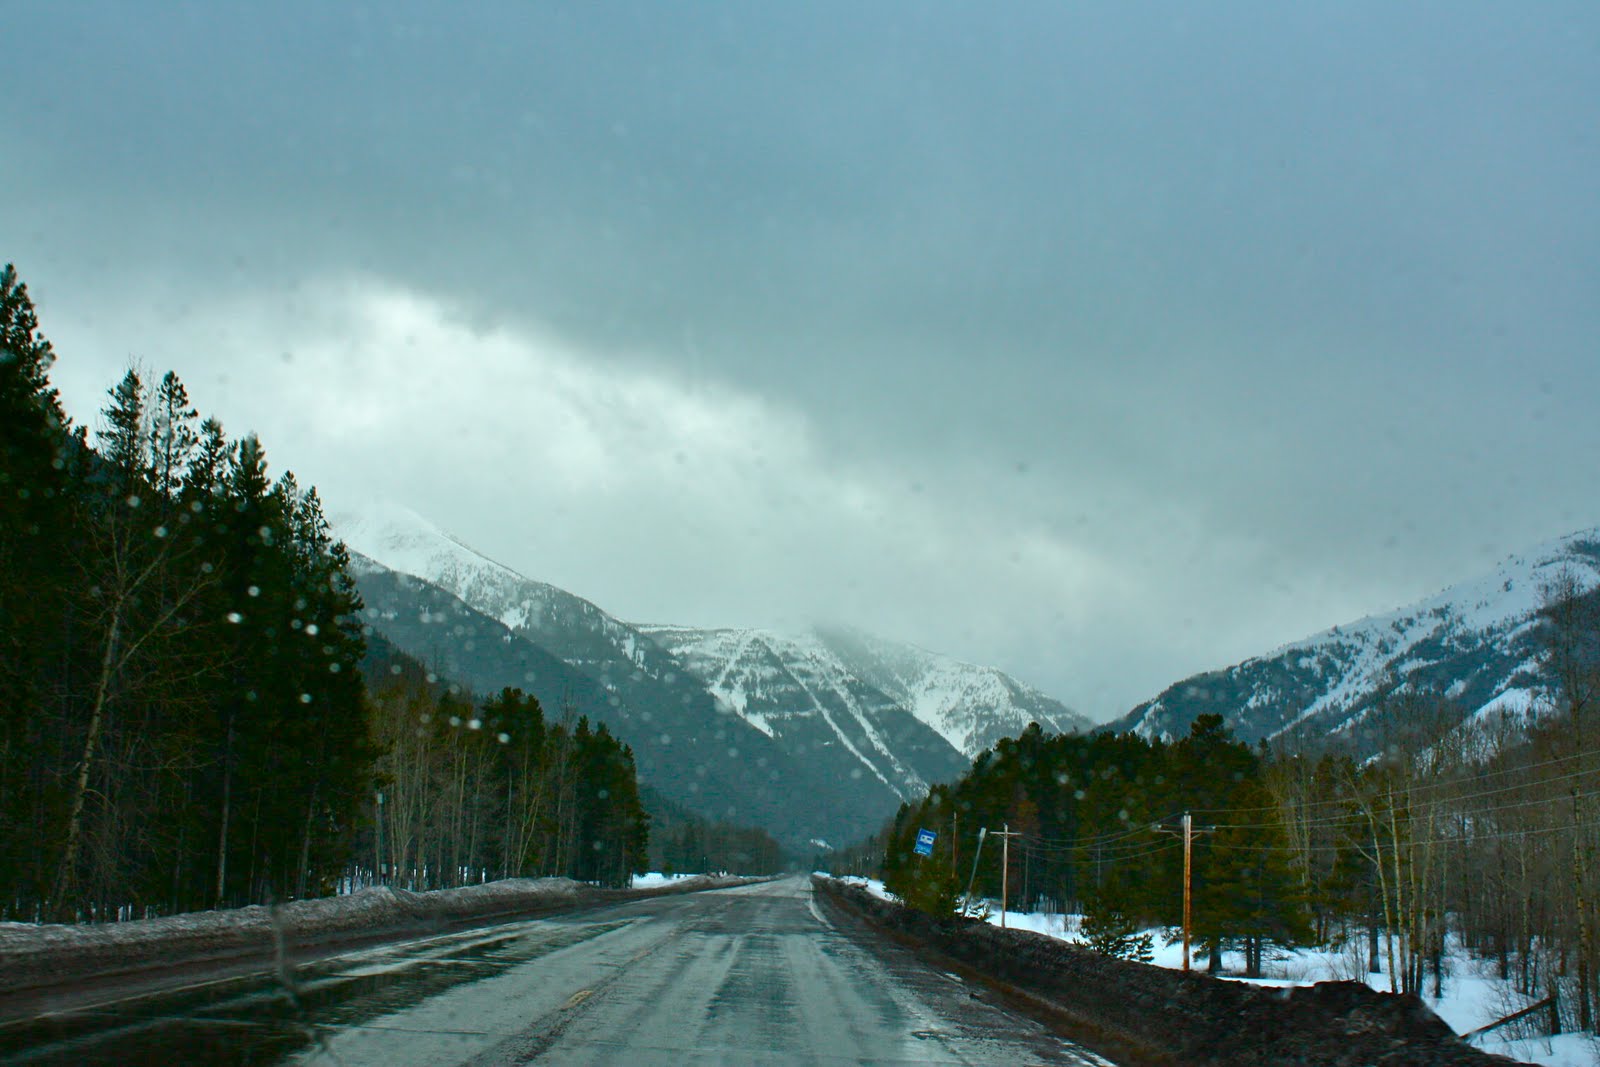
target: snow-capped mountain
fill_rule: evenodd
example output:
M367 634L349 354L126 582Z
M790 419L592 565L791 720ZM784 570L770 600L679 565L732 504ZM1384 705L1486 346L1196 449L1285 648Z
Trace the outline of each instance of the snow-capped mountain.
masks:
M1052 730L1082 725L1066 708L994 671L841 630L788 637L764 632L635 626L618 620L587 600L498 564L404 508L386 507L334 519L335 531L347 544L371 625L403 650L482 693L513 685L531 692L549 709L566 706L605 723L633 747L642 775L670 798L704 814L768 826L792 840L857 838L875 829L900 801L920 796L929 784L958 777L975 751L1036 719Z
M871 745L872 721L883 717L894 723L889 733L903 743L913 737L899 717L905 715L940 736L968 761L1003 737L1017 736L1033 721L1053 733L1088 730L1090 722L1054 700L999 671L841 627L816 628L795 636L760 630L706 629L672 626L644 626L640 629L666 647L707 684L713 695L764 732L782 731L797 717L836 717L841 711L864 729Z
M1582 591L1600 585L1600 529L1580 532L1506 560L1489 575L1456 585L1411 606L1334 628L1234 666L1184 679L1104 728L1134 731L1148 737L1181 737L1199 714L1218 712L1241 740L1348 738L1361 751L1373 751L1374 714L1384 694L1396 691L1447 696L1467 719L1489 717L1501 710L1526 713L1546 689L1533 630L1544 587L1559 574L1570 574Z
M654 647L639 642L637 633L590 602L554 586L530 579L476 551L408 509L388 505L356 515L335 517L334 530L350 550L388 570L420 578L444 590L514 632L537 635L540 645L581 670L592 670L603 683L620 663L630 666L625 675L655 667L658 673L672 668Z
M648 625L638 628L672 654L685 669L700 679L722 706L796 753L842 746L859 764L850 774L870 773L906 800L921 798L930 784L959 777L969 762L939 735L887 695L859 678L814 634L792 636L759 630L713 629Z
M909 645L888 641L851 628L829 627L815 630L815 637L851 674L881 691L932 728L970 759L1002 738L1019 736L1032 721L1054 734L1090 730L1091 722L1058 701L994 668L976 665Z

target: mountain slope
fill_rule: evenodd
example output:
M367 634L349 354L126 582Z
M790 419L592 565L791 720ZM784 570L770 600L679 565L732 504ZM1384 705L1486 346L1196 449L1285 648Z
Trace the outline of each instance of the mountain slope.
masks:
M640 626L639 630L662 646L703 683L720 704L799 755L839 746L858 764L849 768L850 775L871 774L905 800L922 797L930 784L953 779L965 771L968 761L939 735L888 696L855 676L813 635L789 636L760 630L704 629L670 626Z
M462 664L463 680L484 691L511 684L532 691L552 710L565 702L607 725L633 747L641 776L674 800L707 817L762 825L789 842L856 839L876 829L904 797L904 782L865 763L846 746L812 745L796 751L720 705L698 678L651 638L574 594L525 577L481 555L407 510L391 508L336 520L336 529L355 555L358 584L375 612L368 620L407 651L430 663L446 661ZM570 676L549 669L551 660L565 666ZM415 625L420 618L443 620L441 625Z
M1055 700L996 669L979 666L847 628L833 627L817 629L815 638L852 674L884 693L929 726L970 759L1000 739L1019 735L1031 722L1038 722L1046 731L1060 733L1089 730L1090 721Z
M512 685L536 696L551 717L569 713L602 723L632 748L640 776L677 802L706 817L764 826L787 841L802 842L822 832L846 839L870 831L897 800L891 792L864 786L853 792L867 818L841 806L837 793L820 788L807 766L798 766L778 745L734 717L718 713L708 696L641 679L622 690L573 667L538 644L422 578L390 570L361 553L352 552L353 571L366 605L365 620L383 637L439 674L484 695Z
M1181 737L1199 714L1218 712L1241 740L1349 738L1360 751L1375 751L1375 715L1382 695L1400 684L1406 691L1447 695L1468 717L1489 715L1498 710L1526 711L1545 688L1532 629L1544 584L1565 570L1586 590L1600 584L1600 530L1587 530L1508 559L1489 575L1454 586L1414 605L1329 630L1236 665L1183 680L1104 728L1132 731L1151 737Z

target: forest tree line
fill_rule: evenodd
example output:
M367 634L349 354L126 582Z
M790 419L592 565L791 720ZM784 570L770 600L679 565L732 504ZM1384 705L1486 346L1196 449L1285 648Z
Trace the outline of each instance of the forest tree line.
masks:
M0 828L0 920L74 920L142 916L318 895L378 877L442 886L499 875L554 874L618 884L643 864L648 831L629 750L600 725L546 721L537 701L511 691L479 704L428 684L421 669L392 658L370 692L361 668L368 646L346 550L331 536L318 494L286 474L270 479L264 447L253 434L230 440L217 419L201 419L175 373L152 384L132 368L111 388L94 432L70 422L48 377L56 353L42 334L26 287L9 264L0 274Z
M371 657L373 722L379 754L371 825L357 845L357 865L367 865L381 881L421 891L470 884L496 878L562 876L621 888L645 868L651 821L642 806L631 749L611 735L606 726L566 714L551 721L536 698L509 687L483 702L433 677L411 658L390 650Z
M764 829L718 820L706 819L649 790L648 801L652 816L649 852L651 870L671 874L724 872L752 875L778 874L798 867L795 857Z
M1361 762L1340 751L1336 737L1318 754L1275 752L1234 741L1217 715L1200 716L1187 736L1170 743L1127 734L1045 735L1036 726L980 755L967 776L902 809L869 849L889 889L917 907L949 912L972 882L975 898L1002 895L1001 840L990 837L976 857L978 829L1010 829L1008 885L1012 908L1083 913L1085 933L1103 950L1138 956L1138 929L1181 923L1183 855L1180 818L1191 815L1193 842L1193 927L1202 966L1218 966L1223 948L1242 949L1247 971L1256 975L1273 945L1344 944L1367 971L1384 974L1395 991L1417 992L1444 982L1447 938L1486 959L1529 997L1557 994L1570 1023L1591 1030L1597 1009L1595 988L1600 776L1594 717L1600 713L1600 597L1564 572L1548 584L1537 624L1552 692L1539 712L1462 725L1467 713L1442 695L1393 686L1378 703L1383 755ZM915 833L924 827L939 834L931 857L914 854Z

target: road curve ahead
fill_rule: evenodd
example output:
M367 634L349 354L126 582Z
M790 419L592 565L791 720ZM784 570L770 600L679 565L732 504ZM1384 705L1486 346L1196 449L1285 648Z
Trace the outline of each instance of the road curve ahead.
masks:
M116 1063L410 1065L628 1064L982 1064L1106 1064L955 978L928 967L904 949L867 934L859 940L824 917L803 878L650 899L431 938L321 961L288 976L235 979L0 1030L0 1061L8 1063Z

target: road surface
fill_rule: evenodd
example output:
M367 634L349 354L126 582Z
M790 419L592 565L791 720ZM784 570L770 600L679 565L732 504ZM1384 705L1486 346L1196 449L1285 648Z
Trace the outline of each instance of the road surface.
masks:
M900 947L828 920L804 879L642 900L418 940L319 961L288 974L236 978L0 1028L0 1064L269 1064L496 1067L520 1064L995 1064L1108 1064L998 1004L985 992L928 966Z

